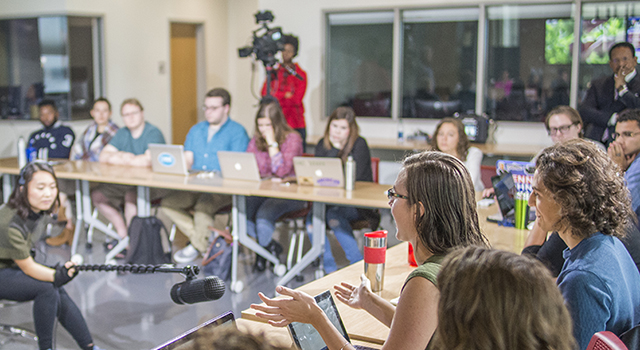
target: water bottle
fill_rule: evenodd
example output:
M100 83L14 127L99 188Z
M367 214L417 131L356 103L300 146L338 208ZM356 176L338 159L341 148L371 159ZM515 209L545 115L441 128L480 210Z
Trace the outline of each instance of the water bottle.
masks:
M20 136L17 143L17 147L18 163L19 168L22 169L27 163L26 144L24 138Z
M401 118L398 123L397 129L398 137L398 142L403 142L405 141L404 132L403 120Z
M26 154L27 162L31 162L37 159L37 149L34 147L32 142L30 142L29 145L26 150Z
M348 156L348 158L345 164L345 188L347 191L351 191L355 188L355 184L356 164L352 156Z
M364 254L364 273L371 283L371 290L374 292L379 292L383 290L387 242L387 230L382 230L373 232L365 233Z

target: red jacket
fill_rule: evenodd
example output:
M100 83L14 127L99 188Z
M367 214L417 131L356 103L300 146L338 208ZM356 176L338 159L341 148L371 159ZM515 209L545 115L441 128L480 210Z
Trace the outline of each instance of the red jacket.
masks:
M297 63L294 63L296 73L304 79L301 80L292 75L283 67L279 66L274 69L275 73L271 83L271 93L279 102L282 108L285 117L288 123L293 129L305 128L304 107L302 102L307 86L307 77L306 72L299 67ZM266 96L266 80L262 89L262 96ZM286 92L292 92L291 98L285 98Z

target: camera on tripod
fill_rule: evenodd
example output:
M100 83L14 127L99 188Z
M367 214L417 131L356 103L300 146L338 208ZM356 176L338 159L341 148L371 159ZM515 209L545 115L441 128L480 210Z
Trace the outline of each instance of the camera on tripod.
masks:
M269 28L268 23L272 22L274 18L273 14L269 10L255 13L256 23L262 26L253 32L253 46L247 46L238 49L239 57L247 57L254 53L257 59L263 62L266 68L274 66L276 62L275 55L277 52L283 50L284 46L284 38L281 27Z

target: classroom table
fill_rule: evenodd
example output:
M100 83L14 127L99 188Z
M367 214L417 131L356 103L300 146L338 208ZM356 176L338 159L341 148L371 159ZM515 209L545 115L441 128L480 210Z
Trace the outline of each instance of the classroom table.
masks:
M325 209L327 204L338 205L347 205L372 208L386 208L388 200L385 193L389 186L366 182L357 182L353 191L349 191L339 188L304 186L267 180L258 182L226 180L218 176L184 175L172 175L155 173L149 168L139 168L81 161L65 161L53 167L59 178L76 180L76 196L83 199L76 202L77 214L76 233L72 247L72 255L76 252L77 242L80 234L80 227L83 222L105 226L91 215L91 204L89 188L89 182L97 182L138 186L138 203L140 216L149 215L149 187L233 195L233 205L232 214L233 228L232 235L234 236L231 291L241 292L244 284L237 279L238 246L241 244L265 257L276 265L274 271L283 273L287 270L278 260L246 233L246 210L245 199L247 195L308 201L313 201L313 224L312 247L277 283L286 284L305 268L322 255L326 232ZM0 174L19 174L16 158L0 159ZM120 251L128 245L128 239L123 239L104 259L109 262ZM3 176L5 185L10 186L9 176Z
M348 334L351 339L382 345L388 336L389 328L384 325L364 310L356 310L336 300L336 304ZM487 221L487 217L498 212L497 203L487 208L478 208L479 225L493 248L520 253L523 247L528 231L498 225ZM414 268L408 264L408 243L404 242L387 249L384 282L384 289L378 294L387 301L396 298L400 295L401 289L407 276ZM343 281L356 285L360 283L360 276L364 271L364 262L360 261L302 286L296 289L315 296L329 289ZM258 322L266 322L265 320L257 317L254 309L247 309L242 312L242 318Z
M541 145L527 144L503 144L481 143L471 143L471 146L479 148L485 156L497 156L520 157L529 159L536 155L539 151L545 147ZM408 139L401 141L396 139L376 138L366 138L369 149L377 149L399 151L422 151L432 147L424 140L418 140ZM312 135L307 138L307 144L314 145L324 136Z

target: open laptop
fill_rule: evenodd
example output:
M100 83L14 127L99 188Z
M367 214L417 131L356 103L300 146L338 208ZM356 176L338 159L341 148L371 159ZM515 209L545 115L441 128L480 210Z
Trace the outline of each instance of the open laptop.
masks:
M499 206L500 212L494 215L488 216L487 221L494 222L506 223L504 222L514 223L515 203L516 186L511 173L507 172L491 177L492 185L494 189L496 200Z
M290 333L297 347L302 350L326 350L327 347L319 333L309 324L294 322L288 325ZM349 338L332 296L329 290L328 290L314 297L316 302L325 313L336 328L346 340L350 342ZM372 348L359 345L354 345L355 349L366 350L372 350Z
M342 162L341 158L325 157L294 157L293 159L297 182L300 185L308 185L330 187L344 187L344 176Z
M185 175L189 174L185 160L183 146L181 145L153 144L154 143L148 145L151 157L152 168L154 172L172 174Z
M227 326L236 327L234 315L230 310L226 312L193 328L171 340L152 350L176 350L199 349L199 338L204 338L204 342L210 339L215 328L222 325Z
M244 152L218 151L217 153L223 179L245 180L254 181L259 181L261 180L255 153Z

